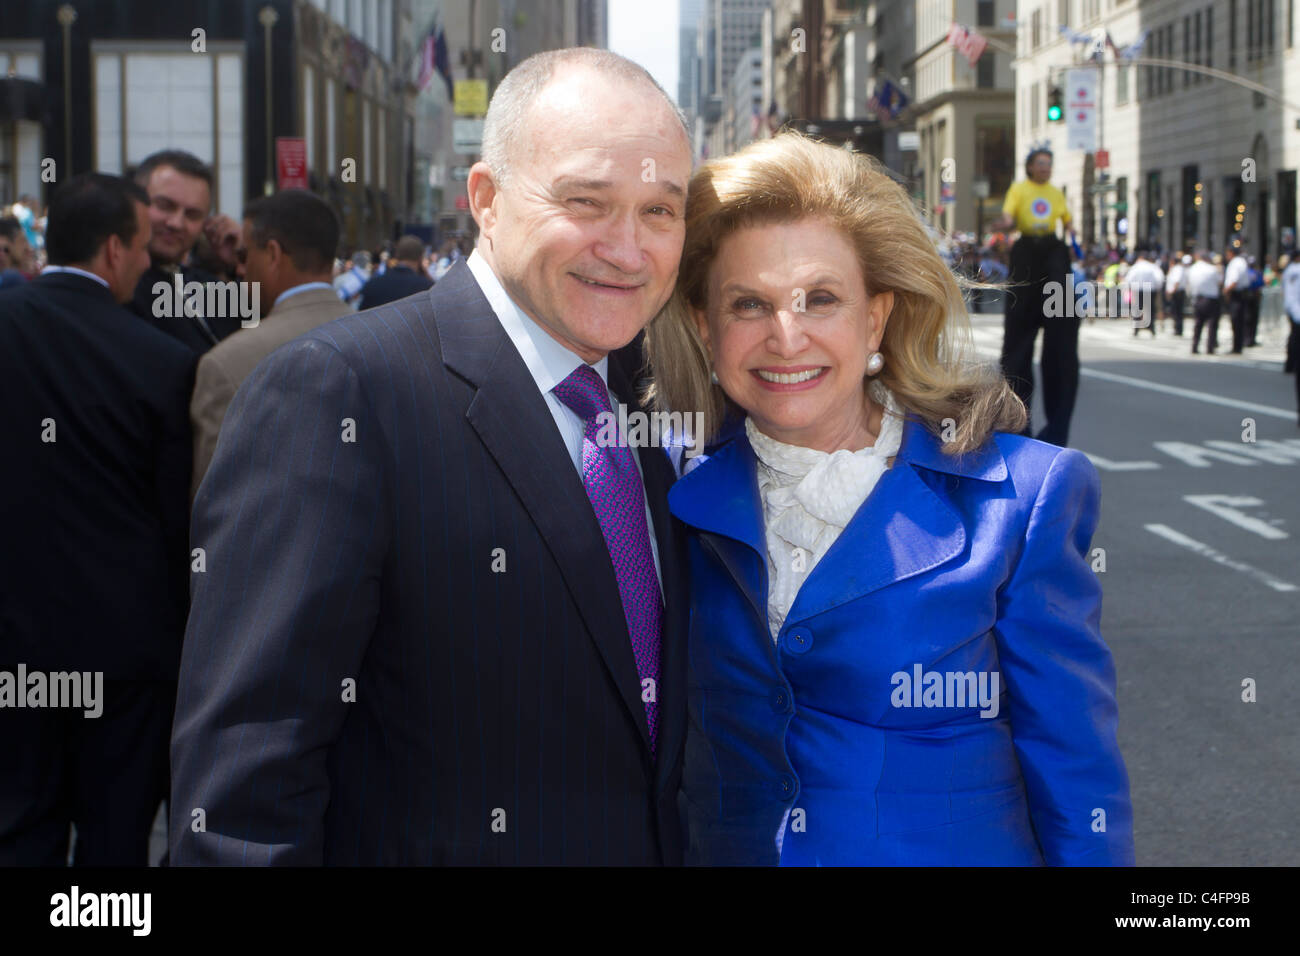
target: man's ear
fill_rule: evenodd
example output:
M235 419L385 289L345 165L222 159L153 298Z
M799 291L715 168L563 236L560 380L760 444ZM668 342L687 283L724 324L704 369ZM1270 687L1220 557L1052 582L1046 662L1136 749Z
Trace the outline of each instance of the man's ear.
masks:
M102 253L105 267L110 273L116 273L121 264L125 260L128 249L127 245L117 234L110 234L104 244Z
M487 164L479 160L471 167L467 181L467 191L472 215L482 234L490 239L498 219L495 203L500 191Z
M265 248L269 261L269 265L273 268L278 269L284 265L287 259L287 255L282 246L275 238L269 238L264 248Z

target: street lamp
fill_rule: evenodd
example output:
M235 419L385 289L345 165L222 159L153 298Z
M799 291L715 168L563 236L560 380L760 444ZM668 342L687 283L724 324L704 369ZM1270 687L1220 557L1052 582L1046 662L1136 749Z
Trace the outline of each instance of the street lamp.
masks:
M63 73L64 99L65 177L70 177L73 172L71 122L72 97L71 82L71 55L70 30L77 17L77 12L71 4L64 4L58 8L56 16L62 29L63 39Z
M271 195L274 191L274 180L273 176L274 164L273 151L274 147L273 132L272 94L273 90L271 69L272 63L271 31L279 18L274 8L268 5L259 10L258 18L264 29L265 67L266 160L264 187L264 194Z

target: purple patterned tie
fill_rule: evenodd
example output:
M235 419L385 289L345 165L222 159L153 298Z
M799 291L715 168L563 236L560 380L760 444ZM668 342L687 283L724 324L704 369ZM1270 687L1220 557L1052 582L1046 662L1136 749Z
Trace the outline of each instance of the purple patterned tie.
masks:
M582 462L583 481L606 542L617 577L618 586L642 688L652 756L656 746L662 602L646 521L644 492L641 477L631 449L626 444L604 447L596 441L602 425L596 418L602 412L612 413L606 384L590 365L582 364L552 391L564 404L585 421Z

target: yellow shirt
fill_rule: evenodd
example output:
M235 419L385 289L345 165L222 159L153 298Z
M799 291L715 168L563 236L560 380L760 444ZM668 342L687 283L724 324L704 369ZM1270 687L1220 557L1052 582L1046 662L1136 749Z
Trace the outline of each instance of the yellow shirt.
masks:
M1013 217L1016 227L1020 232L1035 235L1055 234L1056 220L1058 216L1068 229L1071 222L1063 193L1050 183L1038 184L1029 179L1013 183L1008 189L1004 199L1003 213Z

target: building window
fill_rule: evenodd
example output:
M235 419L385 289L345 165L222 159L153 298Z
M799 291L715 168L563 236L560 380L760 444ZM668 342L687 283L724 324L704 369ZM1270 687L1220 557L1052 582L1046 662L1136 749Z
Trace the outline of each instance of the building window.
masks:
M1197 201L1202 191L1195 188L1199 185L1198 168L1195 164L1182 167L1183 247L1193 247L1198 243L1199 227L1198 215L1200 207Z
M326 134L325 154L328 160L325 174L327 178L337 176L339 171L337 134L336 123L337 103L336 80L330 76L325 78L326 102L325 106Z
M1228 45L1229 51L1228 67L1229 71L1235 70L1237 63L1237 0L1229 0L1228 15L1229 41Z
M977 7L977 25L991 27L995 25L995 5L993 0L978 0ZM877 28L879 31L879 23L880 17L878 13L877 20Z
M1205 65L1213 68L1213 6L1207 6L1205 10ZM1205 82L1211 82L1213 78L1210 74L1205 75Z
M1161 186L1161 176L1159 171L1150 171L1147 176L1147 185L1144 195L1144 201L1146 224L1146 235L1149 242L1157 242L1159 237Z
M307 167L309 171L315 168L316 157L315 112L315 72L310 65L304 64L302 68L303 135L305 140L305 146Z
M989 180L989 199L997 199L1004 196L1015 176L1014 126L1005 119L977 118L975 122L975 177Z
M1042 18L1040 9L1035 9L1031 16L1031 50L1036 50L1041 44L1041 24Z
M1058 0L1058 26L1069 26L1070 0Z
M1201 42L1202 38L1201 33L1201 12L1197 11L1193 17L1193 30L1194 50L1192 62L1197 65L1201 65ZM1198 84L1201 82L1201 75L1198 71L1193 73L1193 83Z
M983 55L977 62L977 88L993 88L995 84L995 60L993 56L989 55Z
M1120 64L1117 68L1117 82L1116 93L1117 103L1122 105L1127 103L1129 98L1129 80L1130 66Z
M1266 44L1267 52L1270 57L1275 53L1275 19L1276 15L1275 0L1267 0L1266 21Z
M1174 40L1175 24L1171 22L1165 26L1165 46L1166 56L1172 57L1174 52L1175 44ZM1167 67L1165 71L1165 91L1170 93L1173 89L1174 83L1174 67Z
M364 171L360 181L369 185L373 185L377 179L372 159L372 127L371 104L369 99L362 99L362 138Z
M1184 16L1183 27L1183 62L1191 62L1191 15ZM1190 85L1191 73L1187 70L1183 70L1183 87L1186 88Z
M388 131L388 111L382 107L378 107L377 110L379 127L377 141L377 149L378 153L377 162L378 179L377 185L381 191L387 188L387 154L386 147Z
M1163 29L1158 28L1153 31L1152 37L1154 53L1154 58L1164 58L1164 52ZM1150 68L1152 76L1153 90L1157 95L1163 92L1163 79L1165 68L1156 66Z
M91 52L95 79L93 114L95 118L94 162L97 170L123 172L152 153L180 144L214 168L213 206L215 211L240 218L244 198L243 59L240 53L211 50L205 57L194 57L186 45L183 53L147 52L99 47Z

